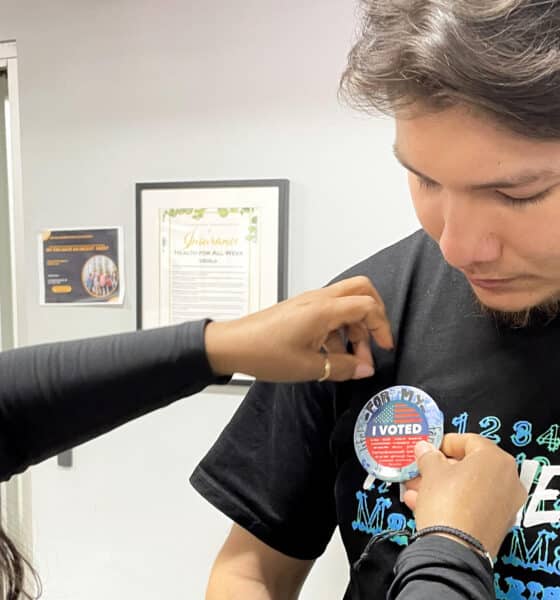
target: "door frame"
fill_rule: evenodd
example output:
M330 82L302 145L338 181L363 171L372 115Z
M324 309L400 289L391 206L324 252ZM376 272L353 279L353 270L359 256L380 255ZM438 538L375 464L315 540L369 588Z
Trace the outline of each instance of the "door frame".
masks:
M24 242L23 193L21 153L19 99L19 86L16 45L14 41L0 42L0 69L7 71L9 107L9 127L8 154L9 158L8 171L8 189L11 219L10 226L11 265L12 279L13 335L15 348L26 343L25 323L23 318L24 312L24 302L23 293L19 294L18 291L23 289L25 267L24 252L25 247Z
M24 298L23 293L25 280L23 191L22 176L19 101L19 86L16 42L12 40L0 43L0 69L7 72L9 110L6 114L6 130L8 163L7 167L8 177L8 190L10 221L9 227L10 233L12 316L14 348L24 344L27 340L24 317ZM17 544L27 557L32 561L32 525L31 476L29 471L0 485L0 521L4 529Z

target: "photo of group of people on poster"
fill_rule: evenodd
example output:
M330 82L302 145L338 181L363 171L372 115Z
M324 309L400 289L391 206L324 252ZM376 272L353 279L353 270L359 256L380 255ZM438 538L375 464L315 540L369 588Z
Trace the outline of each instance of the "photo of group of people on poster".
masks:
M82 282L85 288L90 295L95 298L106 298L111 296L117 291L119 279L117 266L113 260L107 256L103 255L95 255L86 262L82 271Z

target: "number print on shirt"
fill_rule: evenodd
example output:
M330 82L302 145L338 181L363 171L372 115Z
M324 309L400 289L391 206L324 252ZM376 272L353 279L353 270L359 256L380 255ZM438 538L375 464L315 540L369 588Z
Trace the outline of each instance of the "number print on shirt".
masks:
M539 445L545 445L550 452L556 452L560 447L560 438L558 434L559 430L559 424L553 424L542 434L536 440Z
M532 424L527 421L517 421L513 426L514 434L510 436L511 441L515 446L522 447L527 445L531 442L532 438Z
M494 416L487 416L480 420L479 423L480 427L485 428L480 431L480 435L498 444L501 442L501 438L496 432L501 428L501 423L500 419Z
M468 423L468 412L464 412L457 416L452 418L451 422L453 426L457 427L457 433L464 434L466 431Z

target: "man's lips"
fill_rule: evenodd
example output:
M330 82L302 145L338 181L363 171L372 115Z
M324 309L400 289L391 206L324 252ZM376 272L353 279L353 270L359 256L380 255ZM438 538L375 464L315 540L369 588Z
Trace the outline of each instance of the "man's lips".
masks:
M484 289L492 290L509 287L519 278L514 277L512 278L486 278L474 277L467 275L467 277L470 283L475 286Z

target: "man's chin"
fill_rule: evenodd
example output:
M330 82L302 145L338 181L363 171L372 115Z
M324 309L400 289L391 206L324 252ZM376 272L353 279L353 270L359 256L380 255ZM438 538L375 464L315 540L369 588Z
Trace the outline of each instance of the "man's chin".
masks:
M496 323L504 327L515 328L522 328L534 325L545 325L549 323L560 315L560 297L556 296L534 305L526 306L521 305L515 306L512 302L509 307L505 302L500 305L490 305L474 294L482 312L494 319Z

